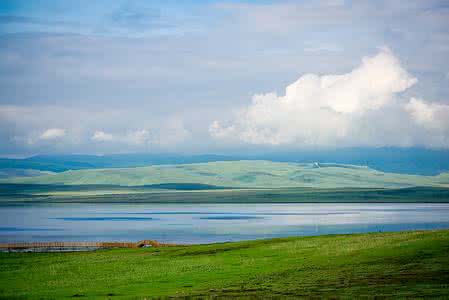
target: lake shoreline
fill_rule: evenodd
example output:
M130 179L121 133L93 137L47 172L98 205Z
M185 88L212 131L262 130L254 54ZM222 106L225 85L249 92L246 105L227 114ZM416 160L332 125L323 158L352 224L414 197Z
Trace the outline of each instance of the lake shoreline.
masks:
M35 203L144 203L178 204L191 203L307 203L449 203L449 188L437 187L415 187L382 189L376 188L289 188L267 189L239 189L207 190L153 190L142 187L112 187L106 191L104 186L63 186L5 185L0 184L0 205L23 205ZM82 191L76 191L79 187Z
M90 242L86 241L70 242L64 241L42 242L30 242L8 243L0 243L0 253L54 253L81 252L102 250L125 249L151 248L170 247L187 247L205 245L215 245L224 244L245 242L268 241L277 239L308 238L339 236L345 236L373 234L390 234L397 233L418 232L449 231L449 226L447 228L408 230L379 232L349 233L343 233L301 236L288 236L272 238L267 238L247 240L229 241L208 243L186 244L164 243L153 240L143 240L136 242L124 241L104 241Z

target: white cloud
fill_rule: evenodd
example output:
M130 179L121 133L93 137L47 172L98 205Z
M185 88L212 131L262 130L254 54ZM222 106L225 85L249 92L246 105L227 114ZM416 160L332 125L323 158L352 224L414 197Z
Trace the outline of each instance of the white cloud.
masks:
M141 146L146 144L149 142L150 134L148 130L142 129L144 130L131 130L124 134L116 134L116 135L99 130L95 131L91 138L93 140L99 142L112 142L131 145L134 146Z
M47 140L52 140L61 138L65 136L66 134L66 133L65 129L57 128L51 128L46 130L40 135L40 139Z
M95 141L101 142L106 141L112 141L115 139L113 135L105 132L103 131L97 130L99 131L94 131L96 132L92 135L91 139Z
M129 131L122 139L124 142L129 144L136 145L143 145L149 142L150 132L144 129L142 130Z
M436 129L444 130L449 128L449 105L447 105L436 103L428 103L422 99L413 98L406 104L405 108L410 114L417 123L424 126L429 128Z
M263 98L270 97L274 97L289 109L330 109L336 112L343 113L351 113L380 108L388 102L392 100L394 94L405 90L414 84L417 80L409 76L407 72L402 68L399 62L388 49L383 49L380 53L373 57L364 57L361 65L349 73L341 75L330 75L320 76L313 74L306 74L290 85L286 89L286 94L283 98L273 94L255 96L254 99L255 104Z
M416 83L417 79L410 76L390 50L382 48L376 56L362 58L362 64L347 74L321 76L313 74L303 75L295 82L286 87L285 96L280 96L275 93L254 95L251 104L238 112L228 126L224 126L217 120L210 125L209 131L212 136L218 139L225 139L236 142L242 141L251 144L311 146L401 146L425 142L426 137L415 137L415 130L423 125L440 129L449 128L449 106L436 104L428 104L422 100L412 99L405 105L399 94ZM435 133L440 139L439 146L447 145L445 136ZM433 137L432 145L439 145Z
M21 148L27 151L44 153L56 150L63 152L114 153L124 152L157 151L166 150L184 143L191 134L189 130L184 125L184 120L188 115L168 115L160 116L152 113L147 109L141 107L137 109L119 110L113 109L100 111L86 108L82 110L64 106L0 105L0 133L10 149ZM59 135L58 143L48 143L49 139L54 142ZM202 127L207 129L207 121Z

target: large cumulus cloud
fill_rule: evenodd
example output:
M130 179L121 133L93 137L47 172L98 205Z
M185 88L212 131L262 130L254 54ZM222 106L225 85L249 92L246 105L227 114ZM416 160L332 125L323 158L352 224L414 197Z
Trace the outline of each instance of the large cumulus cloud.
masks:
M363 58L361 64L350 72L342 75L325 75L305 74L293 83L287 86L283 97L273 93L254 95L250 105L238 111L233 119L225 121L216 120L210 125L209 132L214 138L254 144L309 146L415 146L448 147L449 106L430 102L415 98L407 99L401 94L417 82L416 78L409 74L392 52L387 48L383 48L375 56Z

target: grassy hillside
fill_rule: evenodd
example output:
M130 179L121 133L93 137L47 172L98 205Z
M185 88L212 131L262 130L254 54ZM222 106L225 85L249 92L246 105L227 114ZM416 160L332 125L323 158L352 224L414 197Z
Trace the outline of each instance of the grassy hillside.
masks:
M385 172L426 175L435 175L449 170L449 150L435 150L420 148L400 148L389 147L385 148L349 148L302 150L291 152L255 153L248 153L230 156L220 155L186 155L170 153L159 154L153 153L116 154L108 155L39 155L21 159L0 158L0 169L31 169L45 171L60 172L70 170L101 168L125 168L167 164L203 163L216 161L247 160L266 160L280 162L313 163L313 162L366 165L373 169Z
M81 297L107 299L163 297L169 296L178 297L187 296L208 298L215 297L289 297L293 298L306 297L372 298L377 297L398 298L449 297L449 230L439 231L383 233L292 238L167 248L111 250L81 253L0 253L0 298L9 299L15 298L34 299Z
M88 184L134 186L181 183L187 184L202 184L222 187L245 188L280 188L303 187L326 188L359 187L374 188L393 188L417 186L449 186L449 174L443 174L436 176L427 176L385 173L361 166L330 164L311 164L281 163L266 161L229 161L182 165L164 165L145 167L113 169L96 169L69 171L51 175L26 178L18 178L2 181L12 183L80 185Z

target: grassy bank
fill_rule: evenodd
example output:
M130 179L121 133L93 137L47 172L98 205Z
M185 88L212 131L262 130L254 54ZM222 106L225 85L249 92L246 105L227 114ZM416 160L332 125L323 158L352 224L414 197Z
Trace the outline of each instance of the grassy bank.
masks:
M157 187L132 187L84 185L78 186L48 185L0 184L0 205L35 203L449 203L449 188L435 187L415 187L390 189L368 188L335 188L331 189L307 188L259 189L198 189L186 190L184 185L181 189L161 189Z
M0 254L0 297L10 299L16 297L34 298L95 297L105 298L202 295L229 296L251 295L258 296L346 296L350 297L371 296L421 297L430 296L449 296L449 229L440 231L384 233L293 238L167 248L106 250L84 253L34 253Z

